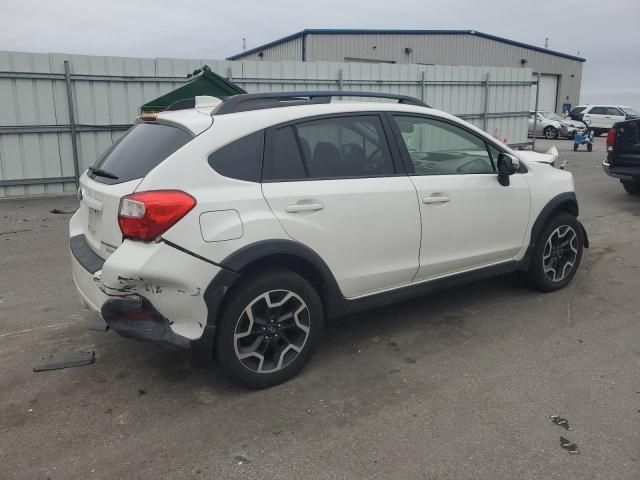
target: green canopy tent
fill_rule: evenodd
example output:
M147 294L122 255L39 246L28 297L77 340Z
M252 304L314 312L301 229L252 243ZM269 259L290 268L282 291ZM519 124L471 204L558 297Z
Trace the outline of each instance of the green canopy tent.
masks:
M151 113L165 110L168 106L178 101L183 100L192 99L197 96L211 96L220 98L234 95L248 93L238 86L213 72L206 64L201 69L195 71L188 82L174 90L145 104L141 108L141 113Z

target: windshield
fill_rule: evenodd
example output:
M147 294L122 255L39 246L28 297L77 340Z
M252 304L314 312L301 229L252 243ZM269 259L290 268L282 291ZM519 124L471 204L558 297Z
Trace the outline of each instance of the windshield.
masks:
M621 108L625 114L632 117L636 117L640 116L640 111L639 113L636 109L629 107L623 107Z
M553 120L562 121L562 119L560 116L553 112L539 112L540 115L544 118L549 120Z

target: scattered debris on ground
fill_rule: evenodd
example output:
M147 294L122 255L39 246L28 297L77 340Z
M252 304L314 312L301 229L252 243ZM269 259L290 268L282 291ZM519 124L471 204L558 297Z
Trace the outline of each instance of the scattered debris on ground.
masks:
M51 210L50 209L50 213L54 214L71 215L75 213L75 210L70 210L68 211L55 208Z
M30 229L21 229L17 230L3 232L0 232L0 235L7 235L19 233L28 232L33 231Z
M576 444L561 436L560 439L560 443L562 448L568 451L568 453L573 454L579 454L580 452Z
M563 427L567 430L571 430L568 420L558 415L551 415L550 417L552 422L557 425L559 425Z
M88 365L94 363L95 359L95 351L70 352L65 352L51 355L48 357L41 359L46 361L32 368L34 372L48 371L53 370L76 367Z

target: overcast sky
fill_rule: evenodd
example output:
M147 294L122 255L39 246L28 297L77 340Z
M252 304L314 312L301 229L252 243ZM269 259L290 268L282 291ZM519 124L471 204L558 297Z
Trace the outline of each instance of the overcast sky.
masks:
M588 61L584 64L581 103L640 104L640 0L618 0L606 2L599 0L365 0L318 0L310 2L285 0L240 0L232 1L198 0L0 0L0 49L33 52L56 52L124 56L223 59L242 50L242 38L246 36L248 49L306 28L471 29L543 47L545 37L549 37L549 48L574 55L578 53Z

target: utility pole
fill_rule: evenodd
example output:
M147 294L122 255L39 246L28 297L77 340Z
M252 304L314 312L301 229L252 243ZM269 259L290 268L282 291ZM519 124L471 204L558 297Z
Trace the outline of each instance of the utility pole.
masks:
M243 40L243 51L246 51L246 38L241 39Z
M545 37L545 49L548 49L548 44L549 38L547 37Z

